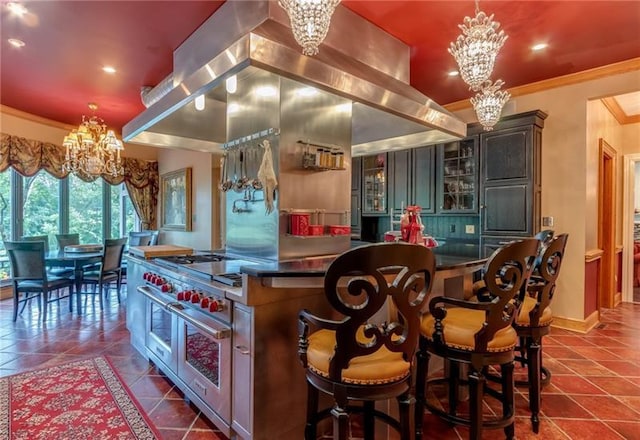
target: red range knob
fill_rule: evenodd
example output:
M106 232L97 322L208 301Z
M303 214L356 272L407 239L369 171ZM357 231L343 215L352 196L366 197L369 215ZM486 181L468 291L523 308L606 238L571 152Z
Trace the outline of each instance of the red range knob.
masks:
M161 277L158 276L155 280L155 285L160 286L165 283L165 280Z
M212 300L210 303L209 307L209 311L212 312L218 312L223 310L224 306L223 302L219 300Z
M210 303L209 298L205 297L201 300L200 304L201 308L208 308Z
M170 283L166 283L161 285L161 291L166 293L171 292L172 288L171 284Z
M194 293L191 297L191 302L195 304L199 303L200 301L200 295L196 293Z
M148 280L148 277L149 273L148 272L144 272L146 273L143 273L143 280L146 280L144 281Z
M188 290L184 292L184 299L185 301L189 301L191 299L192 291L190 290Z
M185 292L183 291L181 291L177 293L177 300L184 300Z

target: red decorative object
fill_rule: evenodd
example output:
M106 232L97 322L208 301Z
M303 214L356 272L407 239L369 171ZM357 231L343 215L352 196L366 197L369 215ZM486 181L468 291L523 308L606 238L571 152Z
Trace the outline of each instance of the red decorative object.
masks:
M311 236L319 236L324 234L324 225L309 225L308 230L308 234Z
M309 234L310 214L296 214L290 214L290 230L292 235L305 236Z
M330 225L329 228L329 233L332 235L348 235L352 232L350 226L338 225Z
M88 438L95 439L124 439L153 440L161 438L138 404L118 376L106 358L98 357L93 359L72 362L38 370L0 378L0 414L2 421L0 428L0 438L31 439L43 438L58 439Z
M420 220L420 212L421 208L418 206L407 206L405 214L401 220L401 229L402 241L414 244L423 244L422 235L422 231L423 227Z

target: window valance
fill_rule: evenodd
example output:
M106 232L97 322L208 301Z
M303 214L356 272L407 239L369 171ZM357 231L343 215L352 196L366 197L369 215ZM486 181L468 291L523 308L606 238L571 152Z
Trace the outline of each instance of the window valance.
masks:
M65 156L65 149L61 146L49 143L1 133L0 138L0 173L11 167L23 176L32 176L43 169L53 176L60 179L67 177L69 173L62 170L62 166ZM117 185L124 182L126 186L134 206L143 224L143 229L156 229L157 198L159 187L158 161L148 161L123 157L124 175L115 177L105 174L98 176L83 174L77 175L82 181L91 182L100 177L110 184Z

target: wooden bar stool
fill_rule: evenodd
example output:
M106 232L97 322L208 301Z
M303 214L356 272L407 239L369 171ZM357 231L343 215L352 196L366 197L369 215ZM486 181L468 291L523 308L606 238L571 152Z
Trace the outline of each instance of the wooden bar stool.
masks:
M553 238L543 250L539 263L535 268L527 288L527 294L524 298L518 315L513 324L519 338L519 345L516 351L520 353L514 358L527 368L528 381L517 381L516 385L528 386L532 428L536 434L539 429L539 416L541 397L541 388L550 381L551 373L542 366L542 336L549 334L553 316L550 307L566 246L568 234L562 234Z
M491 298L486 303L440 296L429 301L429 313L422 318L419 350L417 354L416 391L416 439L422 439L422 424L424 408L452 423L470 426L469 439L481 440L483 428L503 428L508 439L514 438L514 348L517 343L517 334L511 324L518 312L518 296L523 296L538 251L539 239L528 239L508 244L495 251L485 265L483 280ZM448 412L426 400L426 387L435 383L447 383L449 388ZM465 418L458 410L458 388L460 384L459 374L462 364L468 368L469 402L469 414ZM427 380L429 359L432 354L442 357L450 366L447 378ZM496 398L502 403L503 412L501 418L484 421L482 410L484 395ZM497 390L485 386L486 378L484 373L487 366L500 365L501 389Z
M435 268L435 259L431 251L425 247L403 243L381 243L356 248L341 254L330 266L325 277L324 289L328 302L343 318L336 320L319 318L304 310L300 312L299 356L305 369L308 386L307 417L305 432L305 440L316 440L318 421L333 416L333 439L346 440L349 434L349 413L361 411L364 415L364 439L374 440L376 419L382 420L400 432L402 440L414 439L413 382L412 367L420 329L420 311L430 292ZM397 419L384 412L374 408L374 401L396 398L399 405L399 415ZM333 407L318 411L319 391L332 396L334 401ZM387 319L375 319L381 312ZM364 402L357 407L353 402Z

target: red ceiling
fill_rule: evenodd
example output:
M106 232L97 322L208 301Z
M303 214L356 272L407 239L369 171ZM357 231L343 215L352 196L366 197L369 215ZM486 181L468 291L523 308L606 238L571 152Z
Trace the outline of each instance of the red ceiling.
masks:
M139 98L140 86L154 85L172 71L172 52L224 2L218 1L35 1L24 2L30 13L21 20L11 15L2 0L0 90L0 104L68 124L79 124L81 114L88 113L87 102L99 103L98 114L117 130L144 109ZM480 9L494 16L509 37L500 53L493 76L504 79L507 88L581 71L633 58L640 57L640 1L490 1L480 1ZM471 96L460 78L446 76L448 71L455 69L455 62L446 49L460 32L457 26L466 15L474 15L474 1L366 0L343 0L344 5L411 46L411 84L438 103L445 105ZM26 46L19 51L7 43L8 37L25 40ZM532 53L529 46L542 41L550 45L545 52ZM115 75L106 74L100 68L110 64L119 70Z

